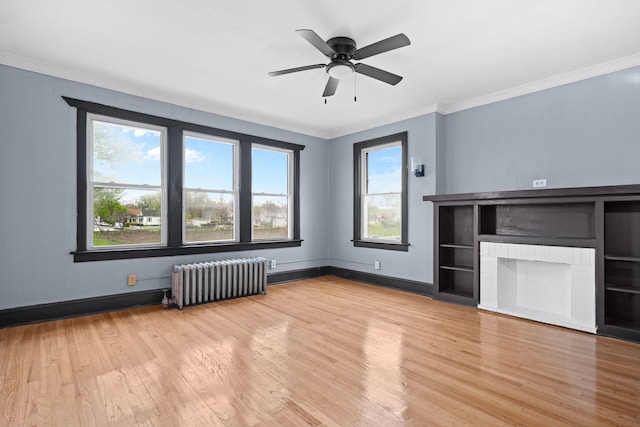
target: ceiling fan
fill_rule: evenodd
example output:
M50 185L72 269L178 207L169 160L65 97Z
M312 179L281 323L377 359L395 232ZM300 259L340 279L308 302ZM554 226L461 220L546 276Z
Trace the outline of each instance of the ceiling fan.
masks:
M312 30L308 29L299 29L297 33L331 60L328 64L317 64L269 72L269 76L277 76L297 72L326 67L326 71L329 77L322 96L326 98L335 94L339 81L356 73L362 74L394 86L401 81L402 77L375 67L360 63L355 64L350 61L358 61L379 54L409 45L410 41L406 35L402 33L358 49L355 41L347 37L335 37L325 41Z

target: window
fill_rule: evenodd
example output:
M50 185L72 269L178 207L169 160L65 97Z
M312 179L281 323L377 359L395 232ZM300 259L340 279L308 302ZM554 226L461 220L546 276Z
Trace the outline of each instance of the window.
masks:
M73 254L75 262L211 253L300 246L300 213L299 192L300 154L304 146L121 109L85 101L63 97L66 102L77 109L77 246Z
M408 250L407 235L407 193L406 189L407 175L407 132L354 144L354 245L361 247L379 248L404 251Z
M194 242L210 242L237 241L237 227L238 179L237 175L238 141L185 132L183 157L184 167L184 239L185 243Z
M401 202L402 190L401 157L402 151L399 141L363 150L361 156L362 189L361 196L361 212L363 220L361 226L361 239L386 240L399 243L401 238L402 214Z
M89 164L88 170L87 218L89 242L88 247L95 249L117 246L144 246L163 245L166 240L163 224L165 191L164 166L166 132L165 128L90 114L87 129L89 145L87 148ZM130 225L135 210L146 209L149 215L153 214L157 219L155 223L150 216L147 223L153 226L143 228Z
M291 238L292 233L290 217L293 205L292 200L292 191L290 175L292 171L292 152L288 150L276 149L258 145L253 145L252 152L252 205L253 219L252 235L254 240L279 239Z

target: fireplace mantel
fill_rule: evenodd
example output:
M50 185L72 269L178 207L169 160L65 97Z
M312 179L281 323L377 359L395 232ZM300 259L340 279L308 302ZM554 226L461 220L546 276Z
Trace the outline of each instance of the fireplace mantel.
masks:
M477 307L480 299L480 242L588 248L594 250L596 325L598 333L640 341L640 185L544 189L437 195L424 196L422 200L434 202L434 299Z
M423 201L440 202L471 202L525 199L558 198L573 198L577 197L590 198L618 196L640 196L640 185L634 184L632 185L598 186L588 187L554 188L519 190L497 191L488 192L462 193L431 195L423 195Z

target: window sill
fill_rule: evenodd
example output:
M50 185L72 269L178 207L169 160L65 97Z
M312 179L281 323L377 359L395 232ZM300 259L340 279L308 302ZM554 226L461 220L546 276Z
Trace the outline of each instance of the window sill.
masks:
M122 249L91 251L81 251L71 252L74 257L74 262L86 262L142 258L161 257L215 253L230 252L263 249L271 249L301 246L302 240L282 240L260 241L245 243L236 243L238 242L210 245L185 246L172 248L166 247L158 248Z
M353 240L354 247L362 247L378 249L382 249L408 252L409 243L396 243L382 242L378 242L367 240Z

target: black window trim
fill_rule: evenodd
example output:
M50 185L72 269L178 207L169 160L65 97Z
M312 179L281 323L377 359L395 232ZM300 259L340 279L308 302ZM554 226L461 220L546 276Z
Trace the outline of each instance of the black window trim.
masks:
M408 155L407 151L408 139L408 132L404 132L385 136L357 143L354 144L353 168L354 168L354 231L353 243L355 247L361 247L401 251L408 251L408 206L407 183L408 176L407 169L407 163ZM402 192L401 201L402 215L401 240L398 244L386 241L378 241L362 239L361 232L361 219L362 214L361 203L362 184L361 179L362 151L369 148L399 141L402 149Z
M111 106L63 96L64 102L77 109L76 132L77 136L77 228L76 251L71 252L75 262L173 256L196 254L228 252L301 246L300 229L300 152L306 147L303 145L246 134L123 109ZM167 128L167 212L168 222L167 247L123 248L87 250L87 166L86 162L87 150L87 133L86 129L88 113L165 127ZM240 209L239 228L239 242L204 243L182 244L182 229L183 131L190 131L213 136L238 140L240 147L240 206L251 206L251 144L259 144L264 146L291 150L293 154L293 238L282 240L261 240L251 241L252 208Z

